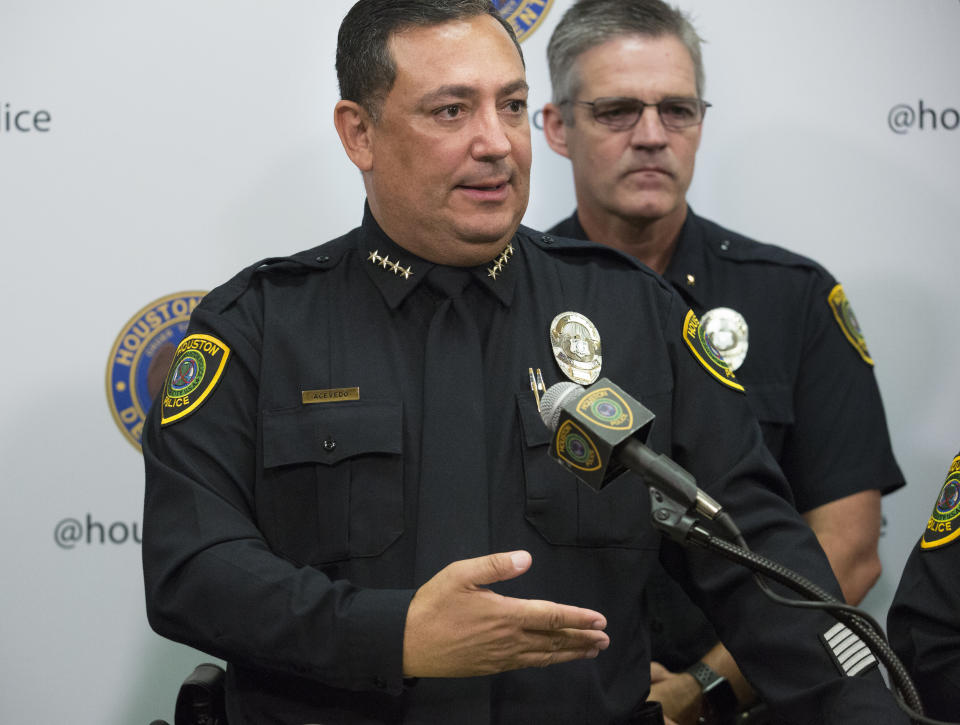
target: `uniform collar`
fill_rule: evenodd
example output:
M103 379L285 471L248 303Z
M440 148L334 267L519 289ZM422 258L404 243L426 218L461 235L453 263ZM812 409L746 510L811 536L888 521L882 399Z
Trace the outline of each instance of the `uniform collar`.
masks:
M692 307L704 309L704 300L710 299L710 289L711 281L708 269L707 251L704 241L703 229L699 219L689 207L671 259L663 275L685 298Z
M704 241L703 229L699 219L688 206L687 214L682 226L676 246L663 276L683 295L689 305L703 309L703 300L709 299L709 289L711 282L708 272L707 250ZM579 239L589 239L575 210L572 216L560 223L553 229L554 233Z
M421 284L435 264L411 253L391 239L381 228L370 211L369 205L365 203L361 232L358 236L357 248L364 269L387 303L393 309L397 308L409 294ZM514 234L513 239L501 253L487 264L469 268L476 281L506 307L511 305L524 261L518 234Z

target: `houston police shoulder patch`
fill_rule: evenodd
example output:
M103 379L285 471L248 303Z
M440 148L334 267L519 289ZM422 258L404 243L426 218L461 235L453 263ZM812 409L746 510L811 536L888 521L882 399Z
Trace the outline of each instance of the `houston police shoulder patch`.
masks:
M182 419L194 412L206 400L221 378L230 354L230 348L217 338L204 334L194 334L184 338L178 347L165 383L161 404L161 425L166 425Z
M837 284L828 295L828 303L840 328L846 338L857 351L862 358L868 365L873 366L874 362L871 357L864 337L856 317L841 285Z
M519 41L522 42L536 30L547 14L554 0L494 0L494 4L502 17L513 27Z
M743 386L737 382L733 371L730 366L709 340L693 310L688 310L683 327L683 338L692 354L713 377L723 384L741 392L745 392Z
M175 355L177 347L185 335L191 314L206 293L201 291L190 291L171 294L153 301L138 311L124 326L115 341L108 360L106 374L106 389L109 407L116 423L129 442L139 450L146 413L152 402L163 389L165 376Z
M946 479L941 489L924 533L920 543L922 549L927 550L943 546L960 538L960 453L953 460L949 468Z

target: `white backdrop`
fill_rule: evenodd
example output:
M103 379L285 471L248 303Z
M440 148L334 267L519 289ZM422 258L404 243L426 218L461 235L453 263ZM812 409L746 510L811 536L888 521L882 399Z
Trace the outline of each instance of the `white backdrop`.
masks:
M351 0L219 0L146 3L120 0L34 0L0 7L0 229L7 272L0 297L9 327L0 369L7 386L2 418L3 500L7 506L0 546L5 585L0 589L0 722L139 725L172 716L178 683L204 655L153 636L145 621L140 568L141 456L115 422L103 385L115 340L139 309L177 292L209 289L258 258L307 248L356 226L364 199L359 177L340 149L330 118L337 95L333 66L336 30ZM868 600L869 610L884 615L909 548L921 532L949 462L960 447L956 281L960 139L958 0L681 0L706 39L707 99L712 102L690 198L697 211L743 233L792 248L820 260L845 284L875 359L896 451L910 486L885 500L884 577ZM525 223L543 228L566 216L574 205L568 162L552 153L534 128L533 194ZM542 24L524 43L534 110L549 98L543 49L569 0L555 0Z

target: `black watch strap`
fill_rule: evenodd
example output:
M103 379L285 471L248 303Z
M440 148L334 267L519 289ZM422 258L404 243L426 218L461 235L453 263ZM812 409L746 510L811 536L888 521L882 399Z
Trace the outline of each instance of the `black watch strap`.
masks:
M705 725L729 725L735 722L738 709L738 703L730 683L723 677L703 662L699 661L687 670L701 686L703 693L703 707L699 721Z
M686 671L700 684L702 690L707 691L718 681L725 679L702 661L698 661Z

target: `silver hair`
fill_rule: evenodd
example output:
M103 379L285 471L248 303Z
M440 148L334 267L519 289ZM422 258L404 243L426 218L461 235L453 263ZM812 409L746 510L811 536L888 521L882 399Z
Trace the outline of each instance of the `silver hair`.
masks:
M581 80L578 74L577 60L582 53L615 38L634 35L652 37L675 36L683 43L690 55L694 66L697 97L702 99L705 86L705 77L701 49L702 40L684 12L659 0L580 0L567 10L552 34L547 51L552 90L552 99L555 104L575 99L580 92ZM574 121L569 108L563 108L564 121L569 125Z

